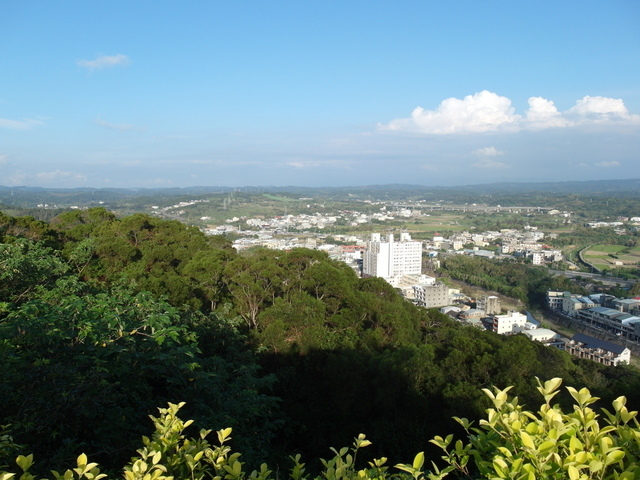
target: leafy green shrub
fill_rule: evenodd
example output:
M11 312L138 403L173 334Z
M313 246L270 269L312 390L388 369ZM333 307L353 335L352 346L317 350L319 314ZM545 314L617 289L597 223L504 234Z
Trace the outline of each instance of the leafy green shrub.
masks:
M453 441L453 435L433 438L432 442L443 450L446 467L441 470L433 463L433 472L424 472L425 452L418 453L411 464L397 464L398 473L389 473L385 458L375 459L361 470L355 465L358 451L371 444L362 433L355 439L352 448L332 449L333 459L321 460L323 468L317 480L439 480L453 472L467 478L511 479L630 480L640 478L640 467L637 462L640 451L640 425L636 418L638 412L629 412L625 406L625 397L614 400L612 413L604 409L604 425L600 425L599 416L590 406L597 400L587 389L566 388L575 401L573 412L565 414L558 405L551 405L551 400L558 394L561 380L557 378L538 385L545 401L537 413L524 410L516 397L508 398L508 389L483 390L495 406L487 410L487 417L474 428L467 419L457 419L468 433L467 444L461 440ZM230 440L231 428L217 431L219 446L212 446L207 439L210 430L201 430L197 439L186 438L185 430L192 422L184 422L176 416L183 403L161 409L159 418L151 417L157 429L151 438L143 437L144 446L124 469L124 480L167 480L180 479L203 480L270 480L273 473L265 463L250 473L244 470L239 454L225 444ZM54 480L99 480L105 477L95 463L89 463L85 454L78 456L77 466L61 474L52 471ZM33 455L17 457L16 464L23 470L19 480L35 480L29 471L33 463ZM294 464L289 474L290 480L309 480L298 455L291 458ZM0 480L10 480L14 473L0 471Z
M559 392L561 379L555 378L537 386L545 401L537 413L524 410L518 403L517 397L509 399L507 393L510 388L504 389L484 390L495 407L487 410L487 418L480 421L479 427L474 427L465 419L457 419L469 434L467 444L459 440L453 443L453 436L435 438L431 441L445 452L443 458L448 465L447 469L457 470L465 475L475 475L481 478L504 479L566 479L574 480L595 479L623 479L628 480L640 478L640 467L637 463L640 452L640 428L636 418L637 412L629 412L625 406L626 400L623 396L613 401L613 413L603 409L605 418L602 426L599 421L599 415L589 406L598 400L585 387L578 391L572 387L566 387L575 402L573 413L564 413L558 405L551 405L551 401Z

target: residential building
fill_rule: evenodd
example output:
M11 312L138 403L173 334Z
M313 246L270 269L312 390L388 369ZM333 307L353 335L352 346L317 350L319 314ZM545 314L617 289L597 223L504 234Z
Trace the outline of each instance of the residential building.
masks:
M525 330L527 322L527 315L518 312L512 311L505 315L494 315L492 321L492 329L495 333L507 335L519 333Z
M477 300L477 308L483 310L487 315L500 314L501 310L500 302L498 296L484 296Z
M563 350L568 339L564 339L558 334L552 330L545 328L535 328L537 329L525 330L521 332L533 341L536 341L544 344L548 346L552 346Z
M452 301L450 291L448 286L443 284L424 285L413 285L415 303L426 308L436 308L451 305Z
M393 233L388 235L386 241L382 241L380 233L374 233L367 245L363 258L363 275L381 277L387 279L400 275L417 275L421 274L422 262L422 243L418 241L412 241L409 233L401 233L399 241L394 241Z
M552 310L562 310L563 302L565 298L571 297L572 294L569 292L547 291L547 303L548 307Z
M572 296L564 298L562 304L562 312L573 317L577 316L577 312L580 310L588 309L596 307L597 304L589 297L572 295Z
M633 341L640 339L640 317L606 307L595 307L578 311L578 318L587 324L602 330L608 331L617 336L623 336Z
M570 341L566 343L566 350L573 355L583 358L589 359L605 365L617 365L621 363L629 363L630 359L630 349L616 344L578 333L574 335Z

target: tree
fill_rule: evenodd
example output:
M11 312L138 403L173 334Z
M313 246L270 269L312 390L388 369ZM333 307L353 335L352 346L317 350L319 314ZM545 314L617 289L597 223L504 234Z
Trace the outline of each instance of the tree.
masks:
M274 429L275 399L265 394L273 379L259 374L255 358L247 348L246 341L231 322L219 317L206 317L197 312L183 311L155 298L147 292L135 293L129 286L96 292L79 283L74 287L66 284L53 287L47 294L12 309L0 324L0 424L13 424L16 442L27 445L46 457L50 467L85 450L112 468L118 468L134 451L135 437L144 432L146 419L158 403L185 400L189 402L189 412L199 423L220 427L228 425L247 431L247 436L261 439L258 443L244 439L243 444L257 455L264 452Z
M183 274L190 277L194 286L194 291L198 293L202 298L203 302L208 303L206 307L207 310L213 311L217 308L218 304L228 297L229 293L224 271L227 262L234 258L235 254L231 251L224 249L215 249L211 250L197 252L191 259L187 261L182 271Z
M251 257L239 257L226 264L225 275L228 287L236 302L235 306L239 314L245 321L248 327L254 329L258 327L259 313L267 306L274 301L281 289L284 275L284 271L275 258L276 252L260 250Z
M22 302L34 296L38 290L45 289L55 283L56 279L66 274L69 269L68 265L50 248L41 243L36 243L20 238L13 243L5 244L0 244L0 299L17 303Z

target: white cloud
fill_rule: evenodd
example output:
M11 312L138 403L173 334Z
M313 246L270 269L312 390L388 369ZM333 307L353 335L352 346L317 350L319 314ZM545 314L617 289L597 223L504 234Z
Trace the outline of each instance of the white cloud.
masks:
M565 127L571 124L557 109L553 101L548 100L541 97L530 97L528 101L529 107L526 113L525 121L528 127L533 130L554 127Z
M511 100L488 91L484 90L474 95L467 95L464 99L450 98L443 100L436 110L426 110L421 107L414 108L410 118L392 120L388 125L381 125L380 129L397 132L402 131L432 134L474 133L494 131L512 130L517 127L520 116L514 114L514 109L511 105Z
M0 165L4 165L9 163L9 160L8 155L4 154L0 154Z
M486 158L482 158L480 161L473 164L474 168L489 169L501 169L508 168L508 165L502 162L497 161Z
M421 107L416 107L408 118L395 119L387 124L378 124L378 130L399 133L412 133L436 135L494 132L517 132L523 130L534 130L573 127L581 125L611 123L618 124L622 123L640 125L640 115L630 114L624 104L623 100L597 96L586 96L576 102L575 106L563 112L559 112L553 101L540 97L532 97L528 99L529 107L524 116L516 114L510 99L484 90L473 95L468 95L462 99L450 98L443 100L435 110L427 110Z
M87 179L86 176L79 173L57 170L53 171L36 173L36 178L43 182L53 182L63 180L83 181Z
M603 161L595 164L596 166L601 167L616 167L621 165L621 163L617 161L613 160L615 161Z
M16 130L26 130L34 126L43 124L43 122L38 120L30 119L20 120L16 120L6 119L0 118L0 128L4 128Z
M490 157L504 155L504 152L499 150L492 146L490 147L480 148L473 151L472 153L479 156L484 157Z
M127 66L132 63L131 59L126 55L121 54L111 55L112 56L102 55L98 56L95 60L81 60L77 61L77 65L89 69L90 71L97 70L119 66Z
M583 115L598 114L617 114L623 116L629 114L622 100L597 96L595 97L585 96L582 100L577 101L576 105L569 110L569 112Z
M593 97L586 96L576 102L576 105L567 111L566 115L575 119L576 123L582 124L593 123L622 122L640 123L640 115L630 115L622 99L617 99L598 96Z

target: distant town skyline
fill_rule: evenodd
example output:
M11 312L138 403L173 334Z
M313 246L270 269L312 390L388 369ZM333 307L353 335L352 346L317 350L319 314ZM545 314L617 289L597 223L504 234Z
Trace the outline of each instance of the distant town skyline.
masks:
M28 2L8 0L0 8L0 185L55 187L184 187L200 185L249 186L355 186L393 183L448 186L503 182L534 182L638 178L640 160L640 2L629 0L570 2L533 1L445 2L404 1L244 2L201 1L171 2Z

